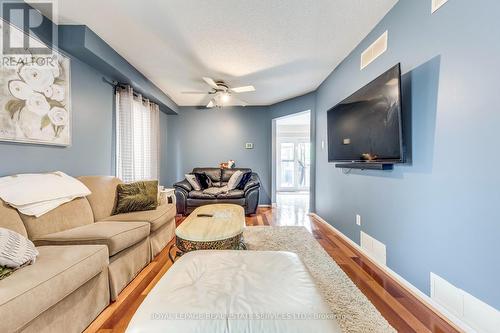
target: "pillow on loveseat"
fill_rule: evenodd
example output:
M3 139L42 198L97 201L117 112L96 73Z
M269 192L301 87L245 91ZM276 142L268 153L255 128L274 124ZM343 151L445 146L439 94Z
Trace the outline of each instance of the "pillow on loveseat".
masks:
M14 270L22 266L32 264L36 259L36 257L39 253L32 242L30 240L18 233L8 229L0 227L0 279L1 279L7 276Z
M200 184L198 182L195 175L193 174L185 174L185 178L189 183L195 191L199 191L203 189L202 188Z
M0 266L0 280L1 280L6 277L10 275L13 271L13 269L11 268Z
M114 210L113 215L139 211L153 210L157 208L158 204L158 180L153 181L142 181L125 184L117 184L117 202Z
M229 191L236 189L240 182L243 176L244 175L242 171L238 170L236 171L235 171L228 181L227 186Z
M212 182L211 180L206 173L202 172L203 173L197 173L195 172L194 174L197 181L201 188L201 190L204 190L208 188L212 187Z
M245 172L241 178L241 179L239 183L236 188L236 189L240 190L244 190L245 186L252 176L252 172Z

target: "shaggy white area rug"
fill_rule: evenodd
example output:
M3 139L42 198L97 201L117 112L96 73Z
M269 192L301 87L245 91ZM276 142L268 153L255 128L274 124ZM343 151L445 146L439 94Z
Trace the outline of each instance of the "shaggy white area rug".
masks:
M304 227L288 226L276 227L262 226L246 227L244 234L244 242L249 250L263 250L288 251L296 253L306 265L344 332L362 333L375 332L396 332L375 307L342 270L339 266L326 252L322 247Z

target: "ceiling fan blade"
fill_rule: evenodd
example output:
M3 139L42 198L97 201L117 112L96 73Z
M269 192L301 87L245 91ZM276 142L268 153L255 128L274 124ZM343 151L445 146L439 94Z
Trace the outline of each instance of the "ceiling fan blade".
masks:
M208 108L213 108L215 105L213 101L214 100L210 100L208 104L205 106Z
M214 80L210 78L206 77L203 77L203 80L211 87L215 89L219 88L218 87L218 86Z
M254 86L250 85L246 86L245 86L233 88L229 89L233 92L238 93L248 92L252 92L256 90Z
M209 93L205 92L202 92L192 91L185 91L180 93L185 94L201 94L205 95Z
M238 105L243 106L247 106L248 104L249 103L245 101L234 96L235 95L231 96L231 98L234 103L232 103Z

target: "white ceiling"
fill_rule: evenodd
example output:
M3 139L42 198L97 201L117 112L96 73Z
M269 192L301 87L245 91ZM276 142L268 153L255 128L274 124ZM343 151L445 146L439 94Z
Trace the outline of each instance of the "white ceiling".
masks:
M257 91L238 95L251 105L268 105L315 90L329 74L371 30L398 0L140 0L84 0L59 0L58 17L59 24L85 24L96 33L175 101L179 105L207 105L207 98L199 95L184 95L182 91L210 90L200 77L206 76L225 81L232 86L254 85Z

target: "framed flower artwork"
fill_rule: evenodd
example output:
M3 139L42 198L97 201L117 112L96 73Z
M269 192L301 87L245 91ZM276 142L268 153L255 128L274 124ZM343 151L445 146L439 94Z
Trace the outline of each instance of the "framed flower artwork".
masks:
M2 65L0 69L0 141L7 141L37 144L71 146L71 117L70 82L70 59L54 50L50 54L38 55L28 54L14 57L2 55Z

